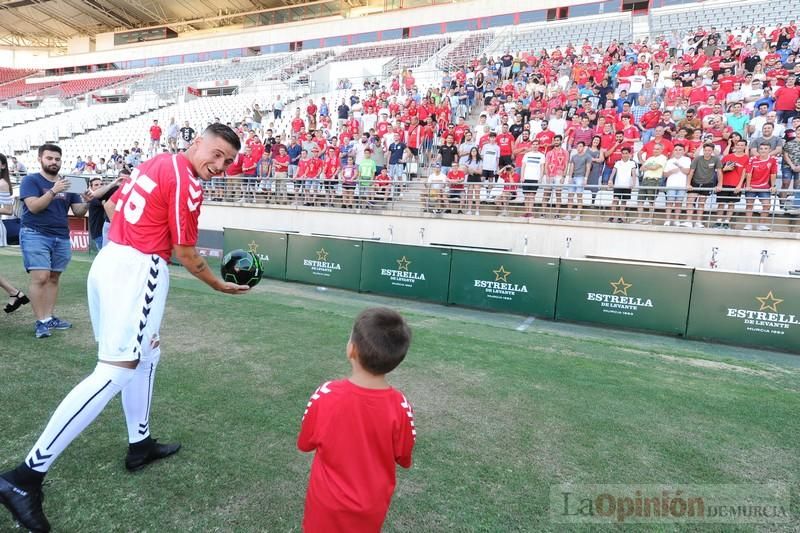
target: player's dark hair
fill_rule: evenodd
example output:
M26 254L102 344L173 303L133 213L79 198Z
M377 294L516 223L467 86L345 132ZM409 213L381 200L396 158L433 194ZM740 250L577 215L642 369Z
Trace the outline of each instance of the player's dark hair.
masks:
M370 373L376 375L382 375L388 373L394 369L403 361L409 348L411 340L411 330L402 316L395 311L388 308L375 307L366 309L360 313L356 319L352 330L350 339L356 349L361 366Z
M51 143L47 143L42 145L38 148L38 156L41 157L45 151L49 151L59 153L57 154L62 155L62 151L59 146Z
M228 126L218 123L213 123L204 130L203 135L209 134L222 139L238 151L241 149L241 142L238 136L234 130Z

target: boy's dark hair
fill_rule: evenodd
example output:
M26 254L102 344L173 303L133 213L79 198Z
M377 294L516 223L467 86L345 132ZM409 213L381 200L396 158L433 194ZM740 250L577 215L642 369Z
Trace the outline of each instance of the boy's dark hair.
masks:
M57 153L62 156L62 151L60 147L54 144L47 143L40 146L38 150L38 156L41 157L45 151L49 151Z
M394 310L376 307L366 309L359 314L355 321L351 334L351 341L356 348L361 366L370 373L376 375L381 375L389 373L399 365L405 357L411 342L411 330L401 315Z

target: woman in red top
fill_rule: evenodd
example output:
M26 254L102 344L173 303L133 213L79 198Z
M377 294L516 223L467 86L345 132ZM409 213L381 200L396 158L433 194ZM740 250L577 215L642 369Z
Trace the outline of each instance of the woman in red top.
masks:
M324 161L322 173L323 173L322 199L322 203L332 206L335 197L337 181L340 169L340 162L335 149L332 147L327 149L327 155Z
M500 215L504 216L508 214L508 206L511 199L516 197L517 193L518 185L520 181L520 176L514 171L514 167L511 165L506 165L500 172L498 179L502 179L504 183L502 192L497 200L497 204L500 209Z

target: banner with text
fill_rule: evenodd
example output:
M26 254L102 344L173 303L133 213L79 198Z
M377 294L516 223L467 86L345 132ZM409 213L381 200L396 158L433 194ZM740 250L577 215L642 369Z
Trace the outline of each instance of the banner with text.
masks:
M361 272L362 248L362 241L356 240L318 237L289 234L286 265L286 279L313 284L354 290L358 291Z
M263 269L263 277L278 279L286 279L287 234L278 232L256 231L227 228L224 228L223 240L224 254L236 249L253 252L261 261Z
M452 261L449 292L449 303L459 305L535 316L554 319L559 265L558 258L553 258L453 249L452 254Z
M450 270L450 249L423 246L401 245L365 241L362 268L362 273L360 287L362 291L446 303Z
M690 309L687 336L702 339L716 340L739 345L753 345L766 348L770 347L800 353L800 282L790 277L766 275L746 274L701 270L695 270Z
M607 324L626 328L657 331L670 334L685 335L692 281L692 269L686 268L586 260L562 259L558 287L556 319Z

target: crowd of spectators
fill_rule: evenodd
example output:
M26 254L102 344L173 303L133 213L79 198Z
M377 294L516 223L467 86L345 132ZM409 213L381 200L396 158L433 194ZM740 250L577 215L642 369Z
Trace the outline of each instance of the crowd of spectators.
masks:
M612 202L609 222L653 223L656 204L664 208L663 225L731 227L737 204L745 207L744 229L768 229L759 213L800 210L800 141L795 137L800 124L800 36L794 22L772 28L751 26L735 30L707 28L628 43L613 42L602 48L587 42L547 50L506 52L498 57L476 57L468 64L441 74L440 82L422 87L411 70L404 70L383 84L371 78L361 84L342 79L336 102L315 98L289 103L276 96L273 102L255 103L228 123L240 133L244 148L226 174L211 182L208 191L211 200L261 201L368 208L404 194L404 183L418 177L424 209L479 214L481 206L490 201L500 215L580 217L581 209L600 204L600 191L607 189ZM173 118L164 129L155 120L149 131L146 153L137 145L98 159L89 155L75 163L73 172L113 174L163 150L184 150L204 125L181 124Z

